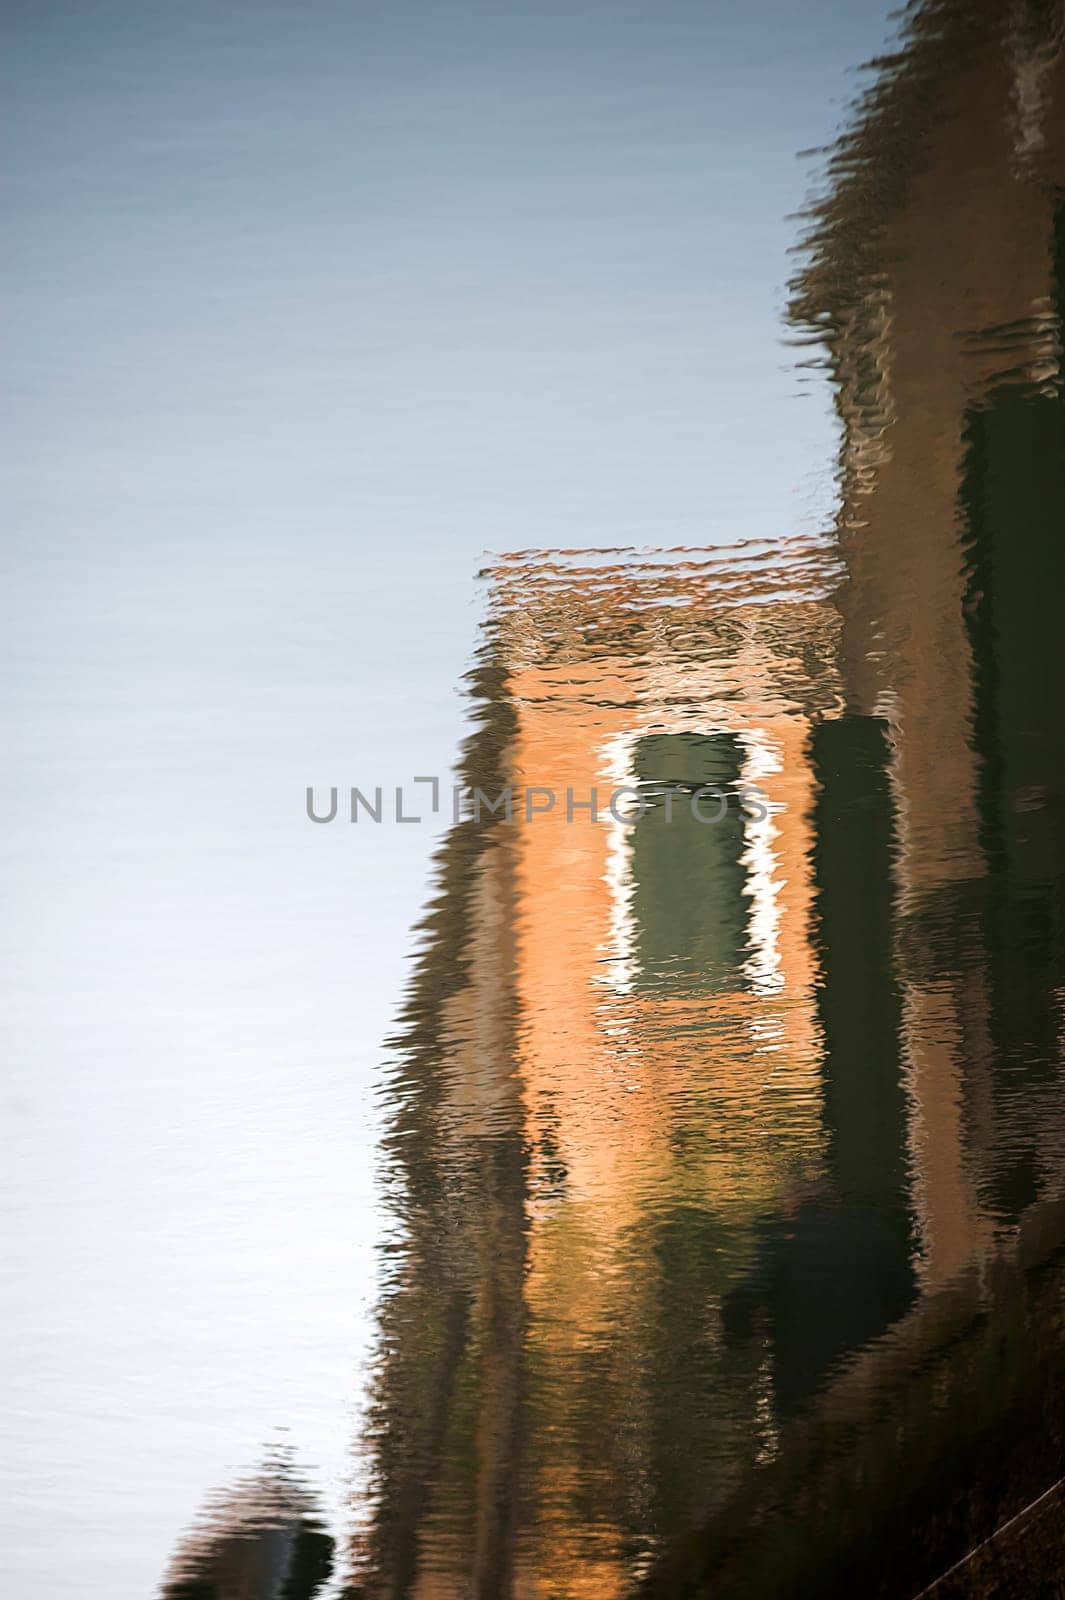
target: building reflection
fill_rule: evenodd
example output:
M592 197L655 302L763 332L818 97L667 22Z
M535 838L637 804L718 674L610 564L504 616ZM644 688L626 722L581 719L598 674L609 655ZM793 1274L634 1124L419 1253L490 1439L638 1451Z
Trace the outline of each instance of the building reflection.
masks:
M919 8L834 158L792 310L829 362L842 424L840 517L832 538L724 553L664 550L638 559L553 552L502 560L489 572L490 614L471 686L477 718L461 774L470 791L551 786L553 810L463 821L447 837L390 1084L394 1216L370 1448L377 1475L372 1517L352 1556L356 1594L595 1598L632 1594L908 1594L932 1580L1061 1475L1065 1137L1062 1060L1065 947L1065 747L1061 738L1065 408L1060 387L1065 278L1065 68L1060 7L940 3ZM635 822L565 808L624 785L648 802ZM736 799L713 827L666 801L705 783ZM766 815L749 815L738 799L751 786L766 796Z
M920 9L904 56L884 70L860 120L834 156L835 185L815 219L811 261L798 285L793 313L825 342L844 434L839 542L848 577L841 588L842 665L849 709L883 720L892 744L891 783L898 808L896 894L910 937L902 966L903 1058L914 1110L911 1135L925 1283L934 1287L991 1246L995 1219L1032 1198L1039 1139L1008 1169L994 1063L1006 1050L1054 1055L1059 1025L1045 1017L1036 1040L1027 1021L1012 1045L1002 1033L1008 992L1021 996L1033 960L1052 994L1062 846L1062 746L1056 723L1063 676L1054 612L1063 574L1061 538L1065 492L1061 374L1065 160L1065 67L1060 6L998 8L953 2ZM1026 1105L1036 1128L1036 1099L1015 1093L1008 1120L1015 1144Z

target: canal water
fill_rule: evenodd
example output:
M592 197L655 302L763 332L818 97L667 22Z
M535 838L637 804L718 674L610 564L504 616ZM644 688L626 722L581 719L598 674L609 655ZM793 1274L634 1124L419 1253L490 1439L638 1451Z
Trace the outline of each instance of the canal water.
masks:
M81 11L15 6L10 17L15 425L9 484L4 1006L10 1042L2 1277L8 1324L5 1593L208 1600L488 1600L1057 1594L1065 1571L1065 655L1065 22L1059 5L923 0L900 17L875 4L780 7L435 4L136 7L119 0Z

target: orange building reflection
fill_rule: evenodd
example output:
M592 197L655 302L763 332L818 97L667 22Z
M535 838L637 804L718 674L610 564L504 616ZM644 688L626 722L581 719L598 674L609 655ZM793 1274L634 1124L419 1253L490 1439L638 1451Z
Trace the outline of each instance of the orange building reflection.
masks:
M382 1306L379 1380L368 1440L377 1474L373 1516L353 1558L364 1595L613 1599L624 1594L914 1593L1047 1486L1060 1439L1061 1279L1049 1271L1065 1235L1062 1071L1065 974L1065 746L1060 736L1065 434L1061 381L1065 276L1065 54L1054 8L944 0L911 11L904 47L883 69L833 158L792 315L825 349L841 418L840 511L831 538L721 552L546 552L501 559L491 570L489 616L472 686L476 722L460 775L471 791L552 789L552 809L460 823L446 841L390 1081L395 1239ZM684 799L703 783L737 798L718 824L693 819ZM624 785L649 802L637 819L612 816L605 799ZM738 803L750 787L765 795L764 816ZM600 813L566 811L596 790Z

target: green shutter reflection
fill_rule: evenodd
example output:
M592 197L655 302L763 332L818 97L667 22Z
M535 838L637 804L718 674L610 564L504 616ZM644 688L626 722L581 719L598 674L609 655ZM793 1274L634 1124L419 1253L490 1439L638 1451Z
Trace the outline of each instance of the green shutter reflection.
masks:
M740 781L742 750L733 735L663 734L644 737L635 748L635 774L648 808L635 824L632 851L633 899L639 986L689 993L727 992L743 986L748 902L744 894L744 816L735 791ZM728 797L726 813L717 820L700 820L693 811L692 796L701 786L719 789ZM715 797L705 796L697 804L704 818L717 819L723 807ZM671 808L666 790L673 791Z

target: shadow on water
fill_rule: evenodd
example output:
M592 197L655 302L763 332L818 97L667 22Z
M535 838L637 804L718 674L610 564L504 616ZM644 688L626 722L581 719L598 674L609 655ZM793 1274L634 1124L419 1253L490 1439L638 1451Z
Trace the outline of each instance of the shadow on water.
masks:
M160 1591L163 1600L281 1600L315 1600L333 1570L333 1540L324 1532L309 1495L282 1465L213 1498L181 1542Z
M1051 1491L1065 1460L1065 1083L1065 748L1061 736L1065 499L1065 54L1061 6L946 0L917 7L829 161L793 291L792 324L832 380L841 426L838 522L825 537L731 550L522 552L488 571L489 614L470 686L476 719L460 775L471 792L514 793L516 806L459 822L447 837L389 1081L388 1177L393 1213L367 1449L375 1474L365 1533L343 1557L354 1596L913 1596L946 1573L937 1595L1056 1593L1065 1564L1065 1498ZM691 798L708 785L726 797L719 822L696 817ZM525 792L544 785L555 807L525 811ZM600 813L565 810L597 789Z

